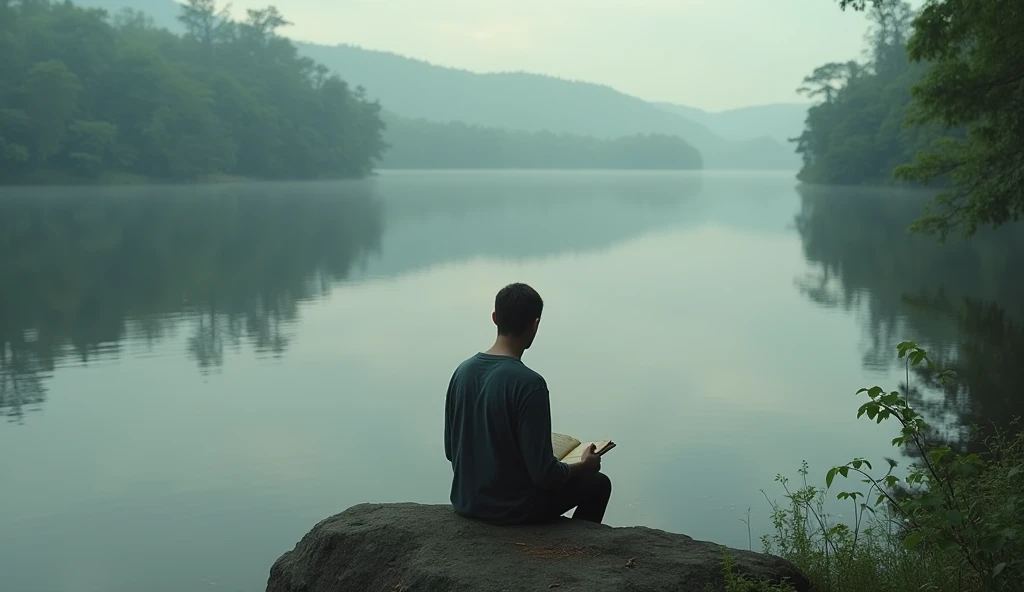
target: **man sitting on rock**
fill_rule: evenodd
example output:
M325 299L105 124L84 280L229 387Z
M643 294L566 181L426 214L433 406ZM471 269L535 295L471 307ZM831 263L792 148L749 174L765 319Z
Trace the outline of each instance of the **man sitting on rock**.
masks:
M544 377L526 366L520 359L536 338L543 306L541 296L528 285L516 283L499 290L491 317L497 328L497 339L491 348L462 362L454 372L447 390L445 412L445 452L454 472L450 498L455 512L463 516L497 524L537 523L556 519L575 507L574 519L601 523L611 494L611 481L600 471L601 459L592 445L579 462L568 464L556 460L552 448L549 392Z

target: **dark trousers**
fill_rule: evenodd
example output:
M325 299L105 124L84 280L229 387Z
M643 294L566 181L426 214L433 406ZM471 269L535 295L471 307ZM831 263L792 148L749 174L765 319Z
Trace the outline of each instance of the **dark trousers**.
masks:
M575 507L573 519L601 523L603 519L610 498L612 486L610 480L604 473L597 473L570 478L563 487L557 490L540 492L527 518L527 522L532 523L548 522L557 519Z

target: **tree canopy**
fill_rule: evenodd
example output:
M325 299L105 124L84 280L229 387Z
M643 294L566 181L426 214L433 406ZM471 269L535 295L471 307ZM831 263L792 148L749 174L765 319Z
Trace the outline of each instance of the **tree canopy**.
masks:
M180 36L154 26L144 14L129 10L112 17L104 11L44 0L0 0L0 182L17 182L43 176L95 177L116 171L169 180L193 180L217 174L262 178L360 177L369 173L384 149L379 105L309 58L300 57L295 47L277 32L289 23L275 7L248 11L244 21L233 22L215 0L189 0L182 5L180 19L186 33Z
M897 179L922 183L939 182L946 186L912 227L943 236L958 231L971 236L981 224L995 226L1019 219L1024 212L1024 7L1019 0L928 0L912 19L906 4L897 0L839 0L841 7L872 11L872 15L898 15L897 24L911 23L910 35L891 39L893 47L904 44L914 73L897 85L881 88L886 105L904 107L892 97L906 98L906 122L912 127L900 131L901 143L893 144L884 127L874 127L880 137L871 145L862 136L851 142L855 151L882 149L897 155L913 146L911 153L901 155L894 171ZM876 180L873 164L862 174L847 171L836 178L824 171L843 170L844 158L832 165L817 162L830 152L809 138L801 146L805 161L804 179L818 181ZM806 136L819 128L809 115ZM843 89L853 86L851 73L846 73ZM933 133L935 128L955 131L941 135ZM836 136L836 143L844 144L842 137Z
M570 169L629 169L690 170L702 168L702 157L698 150L679 137L659 134L641 134L612 139L607 139L548 132L520 132L469 125L459 122L441 123L386 116L385 138L390 147L383 158L382 167L423 169L442 168L473 169L477 168Z
M928 65L911 63L906 52L906 42L911 33L911 14L909 5L903 2L887 1L871 8L872 26L868 33L868 60L827 63L817 68L806 78L798 91L819 102L808 111L804 132L797 139L797 150L803 157L804 165L797 177L809 183L848 185L888 183L892 181L892 170L913 158L915 154L940 136L945 131L934 126L909 128L904 125L907 109L911 102L911 88L921 78Z

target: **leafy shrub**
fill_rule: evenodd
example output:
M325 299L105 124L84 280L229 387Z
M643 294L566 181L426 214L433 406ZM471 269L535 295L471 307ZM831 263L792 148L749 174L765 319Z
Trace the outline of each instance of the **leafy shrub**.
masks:
M894 419L900 424L900 435L892 440L892 446L906 449L914 459L902 477L894 474L898 462L887 458L888 470L879 476L869 461L859 457L827 471L824 489L807 484L808 464L801 465L802 484L792 491L786 477L776 476L790 502L782 507L771 500L774 535L761 537L765 552L777 554L794 562L812 582L816 589L830 591L977 591L1021 589L1024 576L1024 438L1013 421L1010 431L998 430L987 440L984 454L962 454L929 440L930 427L897 390L888 392L877 386L857 391L869 399L858 409L858 416L878 422ZM866 486L866 490L839 491L835 499L848 501L854 506L852 520L838 521L824 510L825 501L837 477L849 478L853 473ZM897 347L899 358L905 360L908 390L911 367L926 363L943 381L952 380L954 373L937 369L924 350L909 341Z

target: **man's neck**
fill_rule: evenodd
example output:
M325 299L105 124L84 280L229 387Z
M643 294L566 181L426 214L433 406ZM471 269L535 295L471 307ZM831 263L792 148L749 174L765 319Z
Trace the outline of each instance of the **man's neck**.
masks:
M505 336L499 335L493 345L485 353L492 355L499 355L511 357L521 360L525 349L518 341Z

